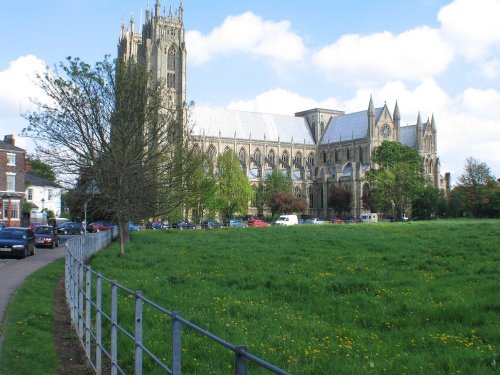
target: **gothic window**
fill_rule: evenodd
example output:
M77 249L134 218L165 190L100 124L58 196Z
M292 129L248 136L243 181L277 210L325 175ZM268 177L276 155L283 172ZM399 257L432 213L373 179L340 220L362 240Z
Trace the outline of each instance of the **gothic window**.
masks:
M302 154L299 152L297 152L294 158L295 165L298 166L302 166Z
M335 162L339 162L341 161L340 156L340 152L337 150L335 150Z
M270 150L268 154L268 166L272 168L275 164L275 154L273 150Z
M310 167L311 165L311 168L314 164L314 154L311 152L308 156L308 163Z
M358 151L359 155L359 161L360 163L364 163L365 162L364 159L363 151L362 147L359 147Z
M173 44L169 49L168 51L167 62L167 70L171 71L175 71L176 69L176 57L177 59L176 52L176 48Z
M327 161L327 155L325 151L322 151L322 155L323 163L326 163Z
M257 198L256 200L257 193L257 189L258 189L257 185L252 185L252 192L250 206L252 207L256 207L257 205Z
M255 162L256 163L260 164L261 160L261 154L259 149L257 149L254 153L253 158Z
M207 151L207 154L209 158L212 162L215 162L216 154L217 153L214 145L210 145Z
M239 154L238 154L240 162L243 164L246 162L246 154L245 149L241 148L243 149L240 149Z
M302 177L301 170L299 169L294 169L292 175L292 179L295 181L300 180Z
M309 188L307 188L307 192L309 200L309 208L313 208L314 207L313 194L312 190L309 186Z
M294 189L294 194L297 198L301 198L301 188L298 186L297 185Z
M324 122L322 121L321 120L320 127L320 137L324 134L325 126Z
M168 73L167 76L167 88L175 88L175 73Z
M349 161L351 160L351 154L350 149L346 149L346 160Z
M289 165L289 156L287 151L284 151L282 154L281 159L283 163L283 164L288 165Z

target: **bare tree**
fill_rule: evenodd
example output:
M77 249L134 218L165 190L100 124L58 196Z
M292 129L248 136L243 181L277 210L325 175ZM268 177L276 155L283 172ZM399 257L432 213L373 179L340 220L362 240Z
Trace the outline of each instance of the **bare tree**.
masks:
M73 187L78 177L85 173L85 180L96 185L101 199L109 216L117 220L120 231L120 254L124 255L124 243L128 241L128 221L142 219L163 214L179 206L182 189L195 165L195 159L191 158L187 128L187 111L183 108L173 108L168 105L166 87L163 81L154 81L144 67L133 62L111 61L107 58L92 67L77 58L68 58L66 63L60 63L59 68L54 71L47 69L45 73L37 77L37 82L48 98L42 101L34 101L36 110L26 115L30 125L23 130L23 134L41 142L37 150L39 156L62 177L66 186Z

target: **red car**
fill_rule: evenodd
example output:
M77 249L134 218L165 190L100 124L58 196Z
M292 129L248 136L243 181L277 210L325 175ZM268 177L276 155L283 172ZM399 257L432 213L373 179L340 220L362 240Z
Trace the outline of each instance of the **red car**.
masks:
M104 231L111 229L114 225L111 223L103 221L98 221L100 222L94 222L88 225L87 228L87 232L93 233L97 232Z
M59 246L60 242L58 235L53 226L39 226L35 228L34 232L36 240L35 245L37 247L45 246L47 247L54 248Z
M254 219L248 222L248 224L249 227L266 227L270 225L270 224L262 220L258 219Z

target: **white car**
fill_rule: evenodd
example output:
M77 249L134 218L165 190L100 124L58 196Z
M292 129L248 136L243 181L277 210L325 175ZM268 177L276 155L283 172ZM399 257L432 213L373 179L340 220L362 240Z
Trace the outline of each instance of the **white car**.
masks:
M327 223L323 220L318 218L310 218L312 219L307 219L305 222L305 224L323 224Z

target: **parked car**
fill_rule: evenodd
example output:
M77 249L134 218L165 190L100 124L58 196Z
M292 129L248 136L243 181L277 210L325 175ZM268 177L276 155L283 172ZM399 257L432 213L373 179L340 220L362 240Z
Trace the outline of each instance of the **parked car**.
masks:
M5 228L0 231L0 255L19 256L25 258L29 255L35 255L35 235L31 229L28 228L10 227L9 228Z
M282 215L276 220L275 225L282 225L286 226L295 225L299 223L298 216L293 214L291 215Z
M131 222L129 222L129 231L140 231L141 228L140 227L138 224Z
M266 227L270 225L270 224L260 219L253 219L249 221L248 224L249 227Z
M221 228L222 226L219 222L215 221L203 221L201 224L201 228L206 229L212 229Z
M171 227L174 229L184 230L191 229L196 229L196 225L192 223L185 221L181 221L173 223Z
M36 246L39 247L44 246L54 248L59 246L59 236L53 226L39 226L35 228L34 232L36 240Z
M312 219L307 219L305 222L305 224L323 224L327 223L323 220L318 218L310 218Z
M87 232L96 233L96 232L105 231L110 229L115 226L115 224L105 221L96 221L98 222L93 222L88 225L87 226Z
M71 234L84 234L84 228L82 224L77 222L66 222L56 227L56 230L58 234L62 234L66 235Z
M225 222L224 225L228 227L247 227L247 223L246 225L243 221L236 219L230 219Z
M148 222L148 224L146 226L147 229L159 230L166 229L170 228L170 226L161 222L154 221L156 222Z
M30 222L29 229L30 229L34 231L37 227L45 225L45 224L37 222L32 222L31 224Z

